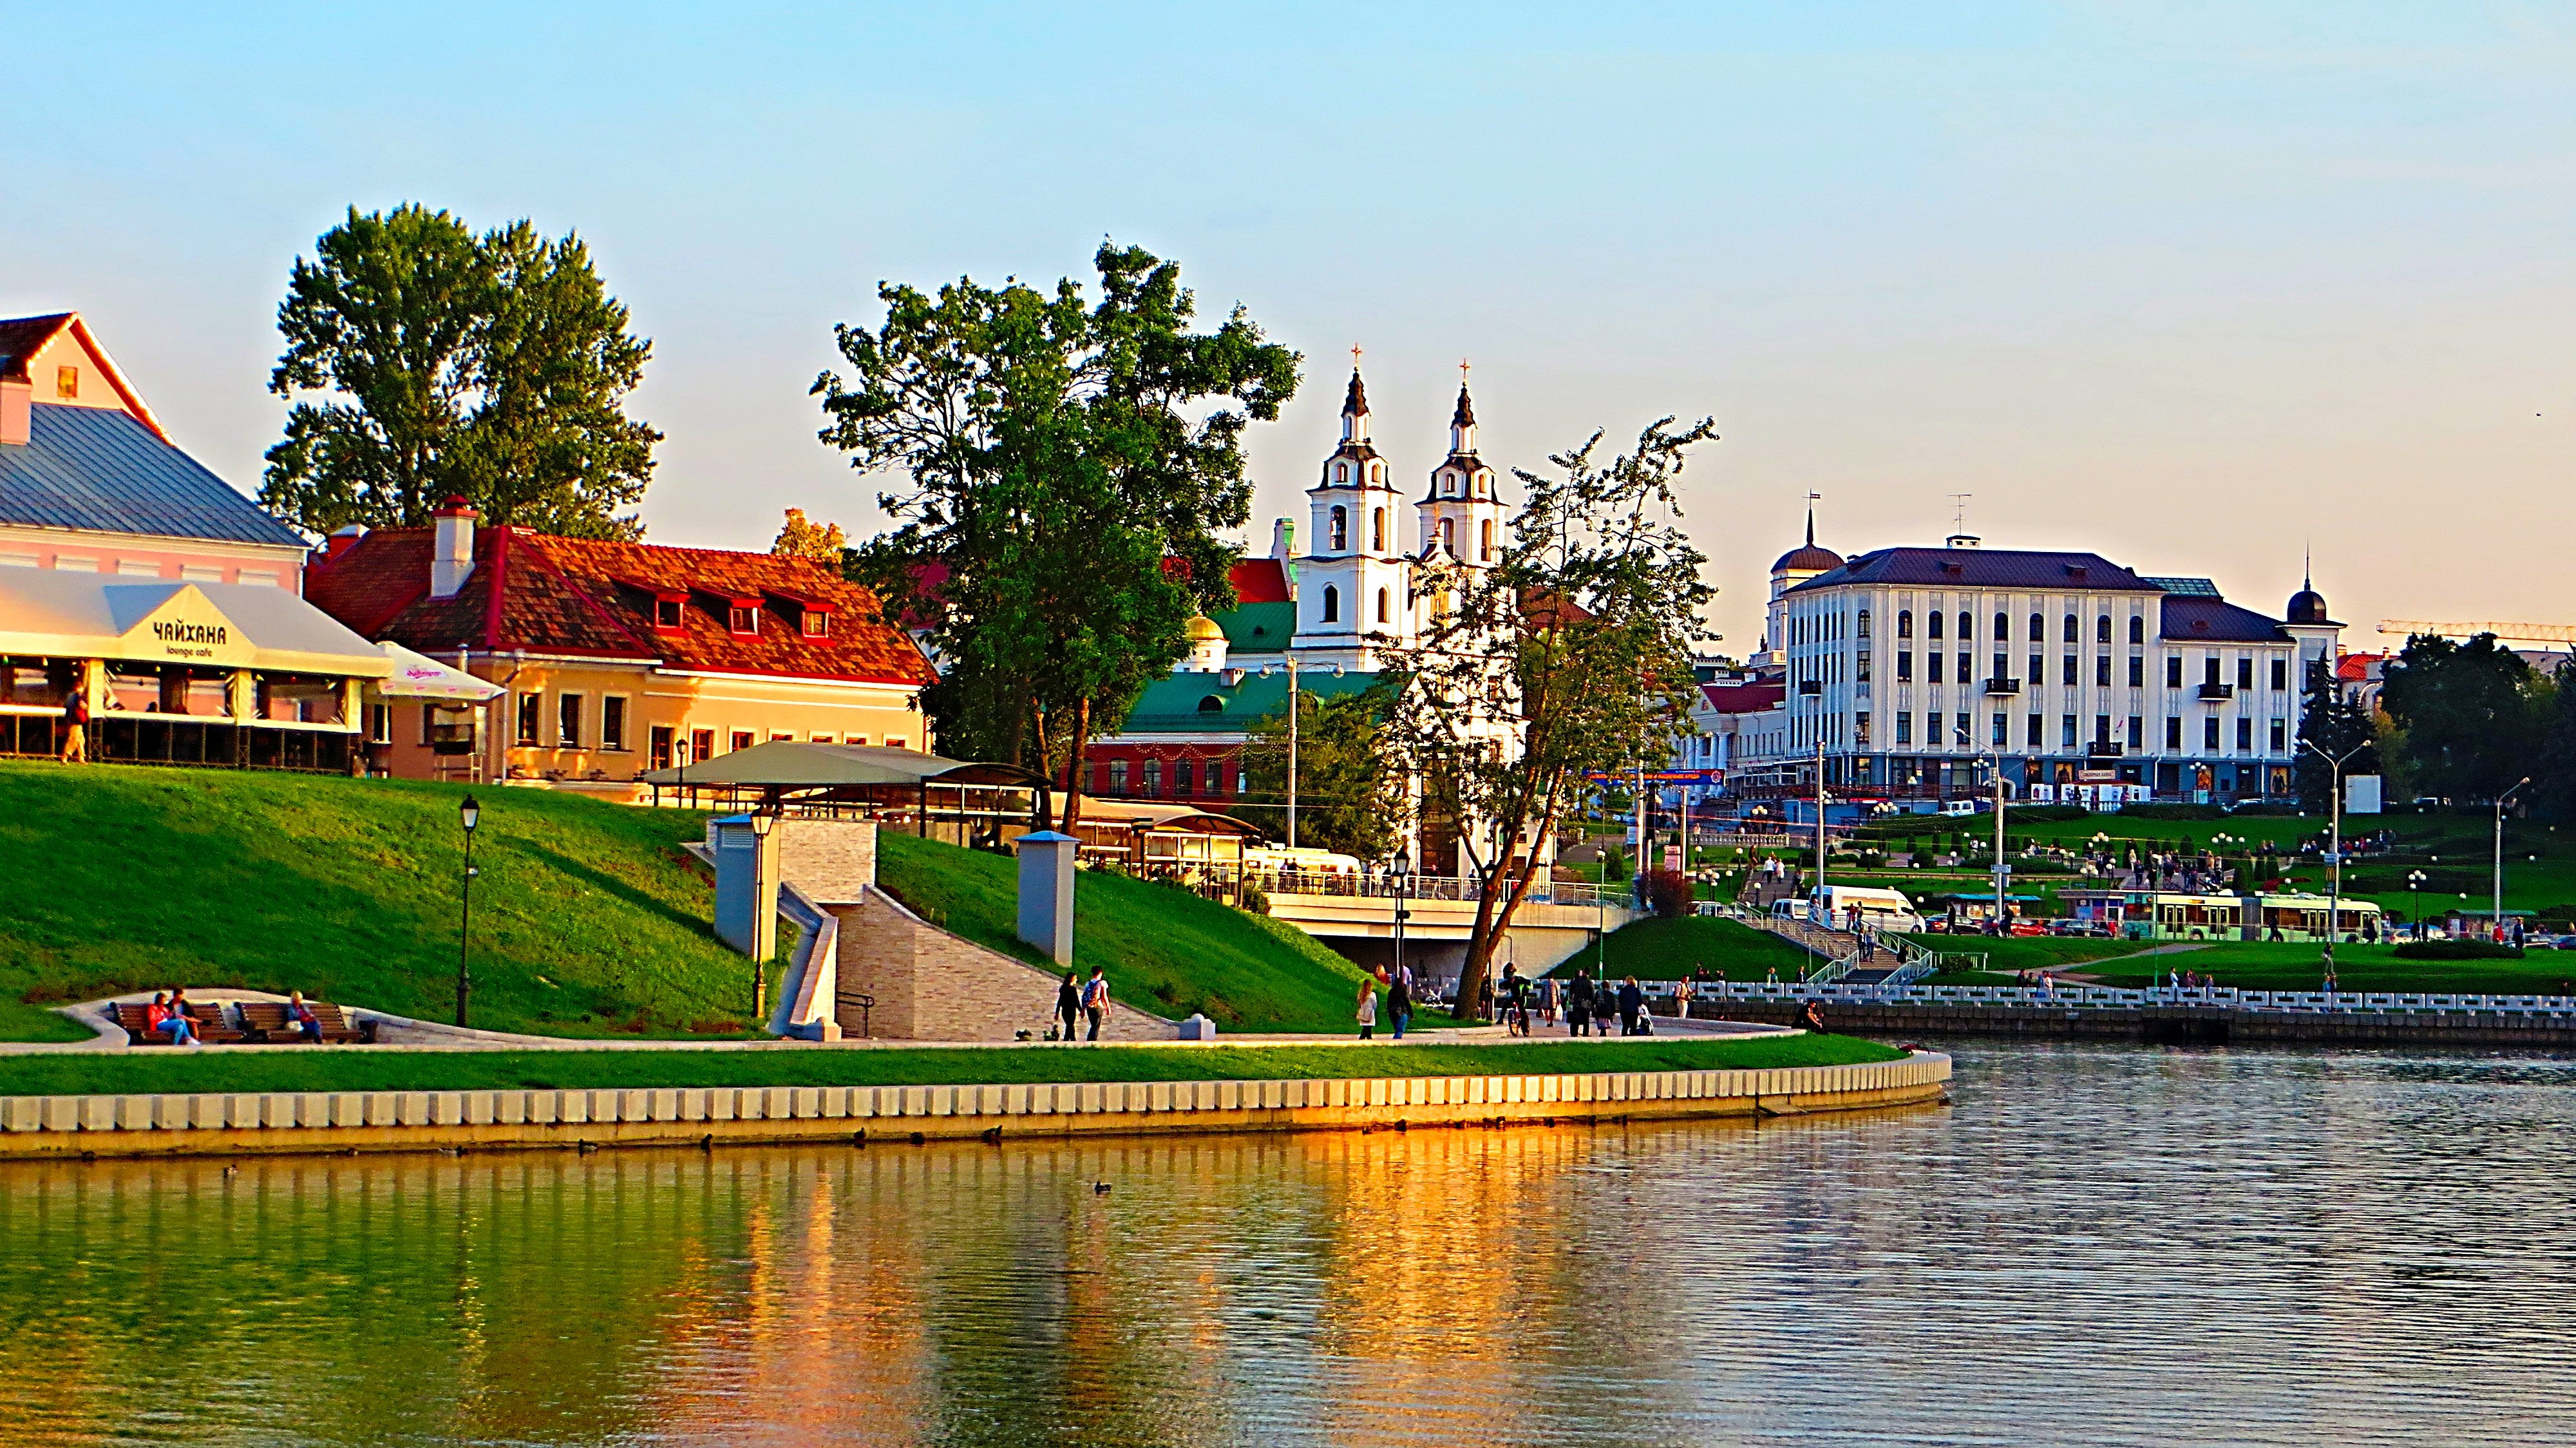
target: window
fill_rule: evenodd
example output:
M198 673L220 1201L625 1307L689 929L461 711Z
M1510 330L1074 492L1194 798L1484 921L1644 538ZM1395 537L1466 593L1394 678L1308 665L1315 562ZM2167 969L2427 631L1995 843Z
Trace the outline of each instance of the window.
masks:
M2008 716L2001 713L1992 714L1990 737L1993 745L2000 748L2008 745L2009 741Z
M1489 519L1480 522L1480 560L1490 562L1495 558L1494 528L1493 521Z
M2027 639L2035 645L2045 641L2044 619L2040 613L2032 613L2027 620Z
M79 394L79 372L76 366L60 366L57 370L57 397L61 399L76 399Z
M1973 637L1973 616L1964 610L1957 615L1957 638L1965 642Z
M1928 682L1937 684L1944 682L1944 663L1945 655L1940 652L1927 652Z
M1998 680L2009 677L2008 656L1999 652L1992 656L1993 673L1991 677Z
M2238 659L2237 680L2237 687L2240 692L2251 692L2254 687L2254 661L2249 654Z
M2009 638L2009 618L2004 612L1997 612L1994 617L1993 641L1999 643L2007 642Z
M582 747L583 729L583 695L567 692L558 694L558 732L559 748L578 749Z
M2076 615L2069 613L2064 616L2062 624L2062 641L2068 643L2074 643L2080 640L2079 624Z
M2097 687L2107 688L2112 684L2111 659L2108 655L2096 655L2095 683Z
M903 737L896 737L890 736L884 740L884 747L889 749L900 750L908 748L908 739ZM851 742L858 742L863 743L864 741L855 739Z
M1339 622L1339 596L1337 586L1327 585L1323 590L1321 621L1327 623Z
M828 610L812 607L802 609L800 622L802 635L809 638L828 638L831 631L831 615Z
M2044 746L2044 715L2033 713L2026 718L2026 747L2036 751Z
M1865 608L1858 611L1856 616L1855 635L1858 639L1866 640L1871 638L1871 612Z
M2240 716L2236 722L2236 747L2239 753L2251 753L2253 746L2253 720L2249 717Z
M2078 744L2077 731L2078 725L2077 716L2071 714L2061 715L2060 748L2073 749Z
M1348 463L1337 463L1334 470L1334 479L1337 484L1348 484L1350 476Z
M1927 613L1927 637L1936 640L1944 638L1944 615L1937 611Z
M2220 661L2217 655L2209 654L2204 657L2204 672L2203 685L2214 686L2219 683Z
M1439 542L1442 549L1454 555L1456 551L1454 540L1454 519L1443 518L1439 520L1438 529Z
M2111 717L2106 715L2095 715L2093 738L2096 743L2109 743L2111 738Z
M683 599L675 596L657 596L654 607L654 626L661 630L676 630L683 626Z
M1868 683L1872 681L1872 655L1868 649L1857 650L1854 661L1854 681L1858 683Z
M2144 621L2142 615L2133 615L2129 621L2128 640L2131 645L2144 645Z
M1897 617L1897 635L1901 640L1914 637L1913 616L1910 610L1901 610Z
M1956 745L1965 748L1973 743L1972 716L1966 712L1955 713L1953 739Z
M2167 664L2165 686L2170 689L2179 689L2182 684L2182 659L2177 655L2169 655L2166 660Z
M2220 722L2214 713L2204 718L2204 725L2202 746L2205 751L2216 752L2220 747Z
M690 733L690 757L699 760L707 759L715 753L715 731L708 729L696 729Z
M734 602L729 610L729 625L731 632L742 635L755 634L759 631L759 611L757 605Z
M1142 792L1148 796L1156 796L1162 794L1163 780L1162 762L1158 759L1148 759L1143 762L1142 779Z
M1129 761L1121 759L1111 761L1108 765L1109 789L1115 793L1124 794L1128 788Z
M392 706L384 704L370 705L368 741L373 744L390 744L392 740Z
M2142 655L2133 655L2128 659L2127 683L2130 688L2143 688L2144 668L2145 661Z
M2271 719L2269 730L2269 744L2270 752L2277 754L2284 752L2287 747L2287 728L2285 719Z
M419 706L420 729L418 742L425 747L433 745L436 739L437 711L435 704L424 703Z
M729 746L733 752L751 748L756 740L752 731L739 730L731 732Z
M1912 714L1908 711L1894 714L1895 744L1901 747L1911 745L1913 741Z
M1866 712L1854 714L1854 727L1853 740L1855 746L1865 748L1871 743L1870 734L1871 715Z
M1372 510L1371 526L1371 551L1382 553L1386 550L1386 511L1383 507Z
M2112 641L2112 622L2108 613L2098 616L2096 636L2099 643L2107 644Z
M523 747L535 747L539 744L542 696L534 692L519 695L518 702L515 735L516 745Z
M1368 465L1368 476L1371 483L1378 484L1384 484L1384 467L1382 463L1373 462Z
M625 696L603 696L600 735L600 747L606 751L626 751L626 714L628 701Z
M1330 509L1328 533L1329 549L1336 551L1346 550L1348 546L1348 515L1345 507L1337 505Z
M2287 663L2285 659L2276 658L2271 661L2270 672L2270 688L2276 692L2285 691L2287 686Z
M1173 761L1174 794L1181 796L1188 796L1194 793L1196 772L1194 761L1185 758Z
M649 768L656 771L673 767L675 748L675 730L670 726L656 725L649 730Z
M1964 685L1970 682L1973 669L1972 655L1963 651L1957 655L1955 677L1957 682Z
M1914 655L1911 650L1902 650L1895 656L1897 669L1896 677L1898 682L1911 682L1913 677L1913 667Z
M1383 587L1376 591L1376 621L1382 624L1388 623L1390 619L1390 608L1389 591Z
M2126 742L2129 750L2136 751L2143 749L2143 720L2141 716L2128 716L2126 722Z
M2075 687L2079 681L2079 656L2072 653L2061 656L2061 684L2068 687Z

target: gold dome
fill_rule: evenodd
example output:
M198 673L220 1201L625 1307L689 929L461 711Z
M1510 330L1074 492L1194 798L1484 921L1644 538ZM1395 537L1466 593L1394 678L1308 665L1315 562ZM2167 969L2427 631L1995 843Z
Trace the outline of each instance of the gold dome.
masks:
M1219 641L1224 638L1223 629L1203 613L1193 616L1185 626L1186 635L1193 643Z

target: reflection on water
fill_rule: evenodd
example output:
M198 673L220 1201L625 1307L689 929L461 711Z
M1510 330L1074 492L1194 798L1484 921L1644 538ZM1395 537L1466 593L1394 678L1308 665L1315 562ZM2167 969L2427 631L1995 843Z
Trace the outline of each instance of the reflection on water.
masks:
M1776 1123L1038 1145L269 1161L0 1167L0 1443L1423 1444L2576 1442L2576 1411L2556 1389L2575 1230L2561 1152L2576 1066L2555 1062L2015 1047L1964 1049L1953 1108Z

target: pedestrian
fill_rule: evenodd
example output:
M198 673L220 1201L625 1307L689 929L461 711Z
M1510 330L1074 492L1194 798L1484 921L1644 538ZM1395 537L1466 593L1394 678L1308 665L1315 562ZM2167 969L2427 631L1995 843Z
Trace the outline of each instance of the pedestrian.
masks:
M75 672L71 689L63 711L65 732L60 758L65 764L84 763L88 761L88 742L87 729L91 718L87 692L79 673Z
M1540 1005L1544 1022L1552 1028L1559 1024L1563 988L1562 983L1552 976L1542 978L1541 985Z
M1622 1036L1639 1035L1638 1020L1644 1008L1643 993L1637 980L1633 975L1624 978L1617 995L1617 1005L1622 1027Z
M1393 973L1388 992L1388 1005L1393 1028L1393 1038L1400 1041L1404 1036L1412 1010L1412 974L1409 967L1400 967Z
M1521 979L1517 973L1516 963L1506 962L1500 977L1498 992L1498 999L1504 1002L1512 1001L1521 987Z
M1372 1040L1377 1014L1377 997L1374 980L1364 975L1359 986L1356 1007L1359 1040Z
M1576 975L1567 988L1566 1016L1570 1036L1581 1037L1588 1034L1594 1003L1593 985L1587 973L1579 967Z
M1530 982L1525 978L1517 978L1514 982L1510 999L1513 1023L1516 1034L1526 1037L1531 1034L1529 995Z
M1088 1041L1098 1042L1111 996L1103 967L1095 966L1083 992L1082 1004L1088 1019Z
M1676 982L1674 992L1674 1005L1673 1014L1676 1020L1686 1020L1689 1016L1689 1003L1695 993L1691 980L1686 978Z
M1056 991L1055 1012L1061 1023L1061 1040L1067 1043L1076 1042L1082 1005L1082 994L1079 973L1070 969Z

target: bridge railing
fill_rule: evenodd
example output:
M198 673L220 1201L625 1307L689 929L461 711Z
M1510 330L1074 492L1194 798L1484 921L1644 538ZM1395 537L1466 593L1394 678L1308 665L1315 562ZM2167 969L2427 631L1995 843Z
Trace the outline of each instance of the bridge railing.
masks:
M1281 871L1245 870L1243 879L1271 895L1384 899L1402 897L1410 901L1476 903L1482 899L1482 883L1478 878L1329 871ZM1523 904L1634 908L1634 896L1626 885L1602 886L1583 881L1534 880Z
M2531 1018L2576 1018L2576 996L2245 990L2231 987L2121 988L2066 983L2049 986L1931 986L1915 983L1848 986L1829 981L1693 982L1694 998L1751 1001L1805 1000L2089 1009L2134 1009L2152 1006L2184 1006L2265 1011L2507 1015Z

